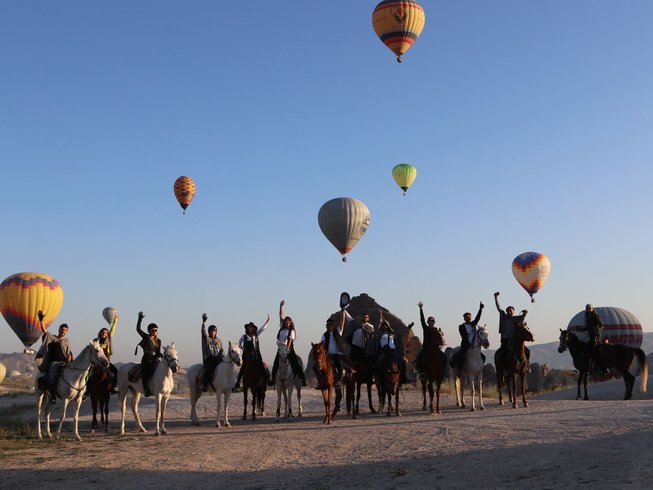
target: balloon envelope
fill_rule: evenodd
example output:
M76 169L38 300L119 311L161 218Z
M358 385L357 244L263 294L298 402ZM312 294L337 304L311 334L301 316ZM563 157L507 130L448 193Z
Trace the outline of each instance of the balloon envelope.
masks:
M102 315L106 322L111 325L113 321L118 314L118 309L114 307L107 307L102 310Z
M549 276L551 268L549 258L540 253L534 252L527 252L521 254L514 259L512 263L512 271L514 276L521 286L529 293L533 302L533 295L538 292Z
M362 238L368 227L370 222L370 214L369 210L365 204L357 199L342 197L333 199L323 204L318 213L318 223L324 235L343 256L350 251L358 242Z
M175 180L174 187L174 192L177 199L184 212L194 197L196 188L193 179L187 176L182 176Z
M63 291L59 283L49 275L35 272L25 272L12 275L5 279L0 285L0 311L11 328L27 349L36 342L43 332L40 328L38 318L38 311L41 310L45 316L42 326L46 329L53 323L63 303Z
M373 27L377 35L384 44L397 55L397 61L401 63L401 57L413 44L422 32L425 22L425 14L423 9L416 0L384 0L377 5L372 15L372 21Z
M641 324L635 315L628 311L621 308L613 307L595 307L594 309L600 318L604 327L601 340L607 339L611 344L622 344L634 348L640 348L643 340L643 333ZM579 329L586 327L585 312L584 310L575 315L570 321L568 326L568 330L575 333L580 340L585 342L589 341L589 336L587 332Z
M416 168L412 165L407 163L402 163L395 166L392 171L392 174L395 181L404 192L405 193L412 184L416 178L417 172Z
M5 364L0 363L0 385L4 379L6 375L6 367L3 365Z

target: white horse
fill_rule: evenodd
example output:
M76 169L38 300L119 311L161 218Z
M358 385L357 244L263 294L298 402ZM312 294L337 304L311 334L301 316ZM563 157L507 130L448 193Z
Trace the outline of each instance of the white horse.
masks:
M481 356L481 349L489 347L488 333L485 325L478 327L474 340L467 350L462 371L458 368L454 368L456 397L456 405L462 408L466 407L464 400L464 389L462 383L462 378L466 376L468 378L471 389L472 404L471 411L476 411L475 400L475 380L478 386L479 404L481 410L484 410L482 391L483 370L484 362ZM453 356L457 353L460 347L453 350Z
M222 394L224 397L224 424L227 428L231 426L228 420L228 406L234 384L234 377L235 366L241 366L242 362L242 353L240 347L236 344L229 343L229 347L224 360L216 367L210 384L207 390L216 393L217 402L216 427L220 427L221 399ZM187 379L190 392L191 412L191 421L193 425L200 425L196 411L196 405L198 400L201 396L202 392L198 385L198 374L202 368L202 364L195 364L188 369L187 374Z
M179 370L179 362L176 349L174 343L164 348L162 361L157 363L149 383L150 392L156 399L156 424L155 435L167 434L164 422L164 418L167 402L174 387L173 374ZM147 432L141 422L138 412L138 406L141 395L144 391L142 377L134 382L130 381L128 375L131 369L135 367L137 363L125 363L118 371L118 378L117 385L119 404L121 408L121 435L125 434L126 397L129 390L132 394L132 410L137 425L140 432Z
M288 349L286 343L277 341L279 360L278 369L275 382L275 386L277 393L277 402L276 421L279 422L280 417L281 397L283 397L285 404L285 413L284 417L288 420L292 415L292 398L293 388L297 390L298 408L298 416L302 417L301 390L302 384L300 378L294 374L292 367L288 359ZM301 368L301 359L298 358Z
M89 342L76 359L66 366L57 382L56 393L63 401L63 406L60 420L56 434L57 439L59 439L68 404L73 400L75 409L74 414L74 437L78 442L82 440L78 432L78 423L79 411L83 398L83 394L86 388L86 378L92 363L105 367L109 367L109 362L98 342ZM48 437L52 438L50 427L50 418L52 407L50 403L50 391L39 387L39 380L46 375L41 373L35 380L35 390L37 398L37 438L42 439L41 424L41 415L43 408L43 402L47 403L45 410L46 433Z

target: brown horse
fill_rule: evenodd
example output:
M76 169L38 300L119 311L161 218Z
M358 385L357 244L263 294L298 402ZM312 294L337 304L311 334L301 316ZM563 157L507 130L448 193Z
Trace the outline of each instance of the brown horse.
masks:
M509 399L512 404L513 408L517 408L517 375L521 380L522 398L523 406L528 407L526 396L527 383L526 382L526 375L529 369L528 361L525 351L525 341L533 342L534 338L527 326L526 322L520 322L515 325L515 333L514 338L505 351L502 346L495 354L495 361L499 399L499 404L503 405L502 391L504 380L506 383Z
M321 391L323 398L325 410L325 415L323 423L330 424L332 419L331 406L332 395L334 383L334 371L326 350L324 343L321 342L317 344L311 343L314 363L314 370L317 380L317 388Z
M265 365L259 357L253 342L246 340L243 344L243 353L242 357L243 361L243 389L244 403L243 420L247 420L248 396L248 392L251 392L252 398L252 412L251 416L252 420L256 420L256 416L257 406L260 407L261 389L267 387L267 378Z
M598 351L598 357L605 367L615 368L623 377L626 389L624 400L631 399L634 386L635 378L630 372L630 367L636 358L641 370L641 392L647 392L648 364L645 353L640 349L618 344L600 344L595 347ZM584 386L585 400L589 400L587 386L587 381L592 359L592 348L589 343L581 342L574 333L561 329L558 351L561 353L568 349L572 357L574 366L579 372L578 380L577 399L581 400L581 382Z
M399 406L400 376L399 366L397 361L388 356L384 372L385 378L383 384L383 388L387 398L388 407L386 416L390 416L392 412L392 398L395 397L395 415L400 417Z
M91 427L92 434L98 427L97 413L99 403L99 408L101 421L104 427L104 431L107 432L109 428L108 416L109 410L109 403L112 391L114 387L113 382L112 374L109 368L104 368L94 365L88 383L88 390L91 400L93 416Z
M440 350L444 343L444 337L443 332L439 329L433 329L433 338L426 356L424 363L424 376L421 381L423 398L423 405L422 410L426 410L426 391L428 386L430 401L430 414L436 413L441 414L440 401L440 390L442 382L444 378L447 364L447 356ZM436 407L434 407L434 382L436 385L435 389L436 399Z
M375 381L374 377L375 371L374 364L367 358L365 360L356 363L356 370L353 376L353 380L355 387L355 401L353 409L353 418L356 418L359 414L359 404L361 396L361 388L364 383L367 387L368 402L370 413L374 414L377 413L373 406L372 399L372 385Z

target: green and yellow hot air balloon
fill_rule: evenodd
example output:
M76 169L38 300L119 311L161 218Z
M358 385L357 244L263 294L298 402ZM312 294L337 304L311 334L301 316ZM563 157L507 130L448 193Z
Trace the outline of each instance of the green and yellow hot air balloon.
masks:
M392 174L395 181L404 191L404 196L408 189L412 184L416 178L417 172L416 168L412 165L407 163L402 163L395 166L392 171Z
M422 32L425 22L425 14L423 9L416 0L384 0L377 5L373 13L372 18L373 27L377 35L384 44L397 55L397 61L401 63L401 57L413 44Z

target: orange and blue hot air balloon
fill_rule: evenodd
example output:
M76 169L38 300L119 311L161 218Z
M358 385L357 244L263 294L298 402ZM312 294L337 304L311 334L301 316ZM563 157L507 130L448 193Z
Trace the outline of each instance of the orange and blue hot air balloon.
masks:
M401 57L413 44L422 32L425 22L425 12L416 0L384 0L377 5L373 13L372 18L373 27L377 35L385 45L397 55L397 61L401 63Z
M55 319L63 303L63 291L59 283L49 275L35 272L25 272L11 275L0 284L0 311L9 325L27 349L34 344ZM38 316L39 310L44 313L43 330L39 323Z
M551 270L551 264L547 256L543 254L535 252L525 252L516 257L512 263L512 272L518 282L529 294L531 298L531 302L535 302L533 295L539 291L548 278Z
M177 178L174 184L174 192L177 200L184 211L183 210L184 215L186 209L192 200L195 194L196 188L193 179L187 176L182 176Z

